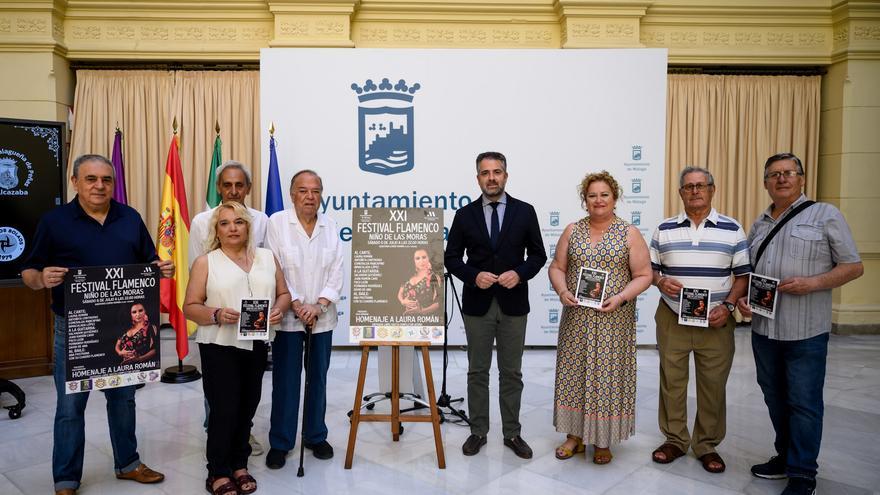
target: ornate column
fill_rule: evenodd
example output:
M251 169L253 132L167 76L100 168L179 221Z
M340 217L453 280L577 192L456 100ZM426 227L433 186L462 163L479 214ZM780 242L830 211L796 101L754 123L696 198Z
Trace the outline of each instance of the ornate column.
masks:
M63 42L64 34L64 16L67 2L62 0L0 3L0 63L5 69L5 77L0 78L0 99L3 103L3 117L24 118L67 121L67 109L73 98L73 82L66 57L67 49Z
M880 138L880 90L880 3L868 1L841 1L832 9L833 31L832 63L823 81L819 175L819 199L837 205L846 217L855 237L865 268L865 276L834 292L833 315L833 330L839 333L880 333L880 292L876 289L880 282L880 230L877 226L877 212L880 208Z
M268 0L269 11L274 15L274 38L269 42L269 47L355 47L351 35L351 17L360 0Z
M32 1L0 2L0 66L4 67L4 77L0 78L0 105L3 117L35 120L66 121L69 107L73 99L73 83L63 39L64 35L63 20L67 1L58 0ZM0 378L14 378L50 374L52 369L52 325L48 290L37 291L21 286L0 288L0 314L5 315L0 321Z
M613 2L598 0L557 0L556 7L561 20L562 30L562 48L637 48L643 46L640 40L640 22L647 9L654 2L645 0L622 0Z

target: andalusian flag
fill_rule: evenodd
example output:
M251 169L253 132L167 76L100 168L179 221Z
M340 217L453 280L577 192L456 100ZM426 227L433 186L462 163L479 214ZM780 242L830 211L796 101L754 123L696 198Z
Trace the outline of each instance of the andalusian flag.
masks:
M216 184L217 179L216 174L218 167L222 164L221 139L218 131L214 144L210 169L207 180L208 179L206 195L206 202L209 208L216 208L221 202L221 197L217 189Z
M178 148L176 132L172 139L167 160L163 189L160 220L157 241L157 251L161 260L173 260L175 267L175 278L162 278L160 302L162 312L168 313L170 322L177 333L176 346L179 359L182 360L188 353L188 336L196 331L196 325L186 320L182 310L189 275L187 270L188 264L188 247L190 222Z

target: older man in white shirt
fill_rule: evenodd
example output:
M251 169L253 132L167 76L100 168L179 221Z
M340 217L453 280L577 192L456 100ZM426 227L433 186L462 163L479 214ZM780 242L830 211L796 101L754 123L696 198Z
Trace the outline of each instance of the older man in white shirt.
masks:
M228 160L216 169L216 185L221 197L221 204L236 202L243 204L251 189L252 183L250 173L240 161ZM190 269L196 258L207 251L210 220L216 207L197 214L192 220L190 228L189 245L189 257L188 261ZM261 211L246 207L253 220L250 230L255 247L263 247L269 218Z
M321 178L313 170L302 170L294 175L291 181L290 192L293 208L273 214L269 221L266 244L280 262L291 294L291 308L273 342L273 388L269 438L270 450L266 458L267 468L278 469L284 466L287 453L293 449L296 440L304 339L307 328L310 333L310 347L308 377L308 401L304 406L304 445L319 459L333 458L333 447L326 441L328 430L325 422L326 402L326 379L332 344L332 332L338 321L336 307L343 285L343 251L335 221L319 212L323 187Z

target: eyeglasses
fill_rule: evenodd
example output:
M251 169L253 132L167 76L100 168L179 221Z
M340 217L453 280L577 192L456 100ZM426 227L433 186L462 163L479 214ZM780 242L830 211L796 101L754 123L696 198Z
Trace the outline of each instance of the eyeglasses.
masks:
M694 193L692 192L704 192L707 188L715 186L713 184L707 184L700 183L696 184L686 184L680 188L682 191Z
M777 180L783 176L787 179L794 178L794 177L804 175L804 174L796 170L786 170L784 171L777 171L768 173L764 175L764 180Z

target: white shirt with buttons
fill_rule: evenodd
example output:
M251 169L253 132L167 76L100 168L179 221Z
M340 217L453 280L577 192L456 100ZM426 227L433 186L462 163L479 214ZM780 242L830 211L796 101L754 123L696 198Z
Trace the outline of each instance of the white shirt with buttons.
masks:
M319 298L325 298L331 302L326 313L320 314L311 333L320 333L333 330L338 322L336 304L340 298L343 285L343 250L336 222L328 216L318 213L317 221L311 236L306 233L293 208L275 213L270 217L266 237L266 247L272 251L281 265L293 301L298 300L305 304L317 304ZM283 320L279 331L304 331L302 322L290 310Z

